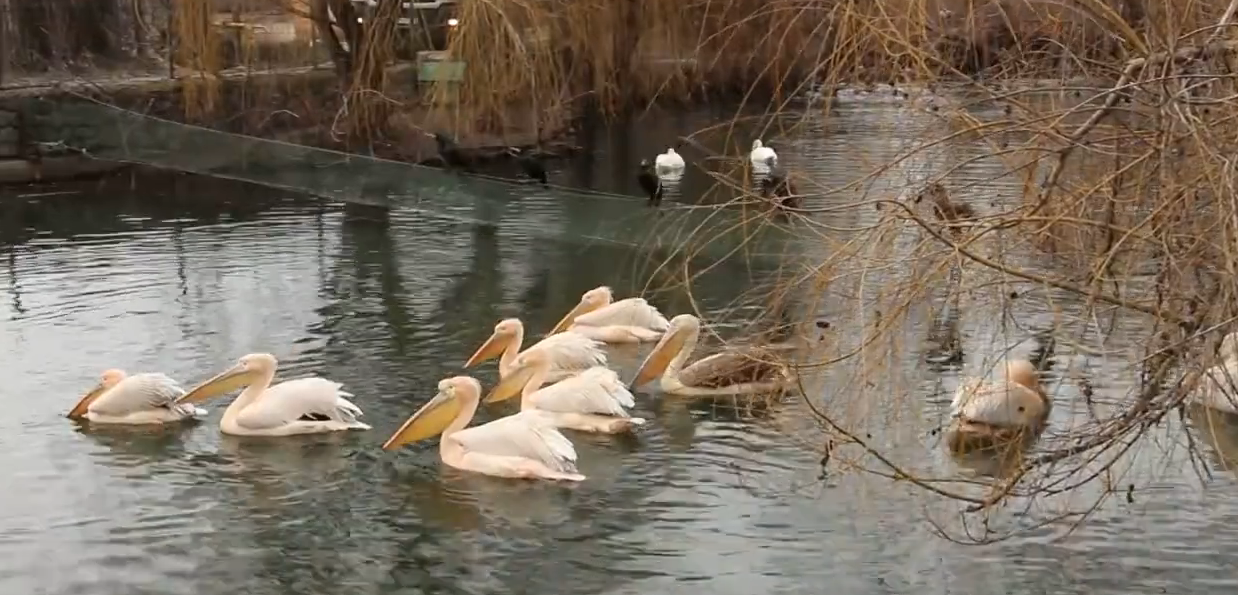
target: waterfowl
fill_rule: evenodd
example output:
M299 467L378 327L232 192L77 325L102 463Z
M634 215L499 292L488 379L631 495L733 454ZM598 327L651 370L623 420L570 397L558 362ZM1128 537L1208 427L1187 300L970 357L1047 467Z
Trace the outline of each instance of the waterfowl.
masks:
M970 205L963 203L955 203L950 200L948 192L943 184L935 182L927 187L916 196L913 202L918 204L926 196L932 200L934 207L934 214L940 220L948 222L957 222L963 220L975 218L975 211Z
M548 175L544 163L540 157L528 151L524 151L515 147L508 147L507 152L514 157L524 173L530 178L539 182L544 186L548 186Z
M500 377L505 377L510 373L517 354L538 350L546 352L552 363L552 369L549 380L557 381L596 366L606 366L607 359L602 343L571 331L553 334L520 352L524 336L523 322L516 318L501 320L495 327L492 334L465 363L463 367L468 368L498 356Z
M946 433L947 445L952 452L963 454L978 451L999 451L1036 439L1046 427L1051 408L1051 401L1041 388L1037 370L1029 361L1019 359L1006 362L1004 380L997 382L987 382L980 379L970 379L962 383L951 402L952 422Z
M664 175L677 173L681 171L685 168L685 162L681 155L676 152L674 148L668 148L666 152L655 157L655 166L658 175Z
M653 170L653 167L647 159L641 161L637 179L641 187L649 198L650 203L655 204L661 201L663 194L663 188L660 180Z
M658 340L668 328L669 323L661 312L642 298L636 297L614 301L611 287L600 286L583 293L578 304L563 317L550 332L551 335L567 330L604 343L629 343Z
M76 403L66 416L71 419L88 421L99 424L163 424L206 417L207 411L191 405L177 402L186 392L176 381L161 373L142 373L130 375L119 369L111 369L104 371L99 383Z
M492 389L485 402L498 402L520 394L522 412L537 411L555 427L594 433L616 434L630 431L646 422L643 418L632 418L625 408L635 407L634 397L615 372L603 366L594 367L549 386L542 387L551 369L551 362L545 352L534 351L517 356L512 372Z
M1205 371L1198 387L1187 396L1190 404L1233 415L1238 415L1238 332L1228 334L1223 338L1219 352L1219 363Z
M472 171L472 158L462 149L458 145L455 140L445 133L438 132L431 135L435 140L439 155L445 165L451 168L461 168Z
M308 377L271 384L278 365L276 357L265 353L255 353L241 357L233 367L202 383L181 397L178 403L196 403L243 388L240 394L225 410L220 425L221 433L244 436L284 436L352 430L369 430L370 426L357 420L364 413L348 399L354 395L342 390L340 383L318 377Z
M582 481L587 478L576 469L577 454L572 443L537 412L523 412L466 429L475 414L481 395L481 384L472 377L458 376L439 381L437 394L413 415L383 444L382 449L389 451L409 443L441 435L439 449L441 462L458 469L504 478Z
M687 313L671 318L668 329L640 367L630 386L634 388L658 378L660 387L664 393L690 396L745 395L775 392L790 386L796 379L788 367L779 363L774 351L758 346L730 348L685 366L699 340L700 319Z
M784 207L795 208L799 207L799 199L785 169L778 165L775 157L767 157L766 164L769 170L762 180L762 189L766 196L772 196L779 199L779 205Z
M750 161L754 168L761 169L768 167L768 162L771 158L777 161L777 155L772 147L764 146L761 139L753 140L752 149L750 153Z

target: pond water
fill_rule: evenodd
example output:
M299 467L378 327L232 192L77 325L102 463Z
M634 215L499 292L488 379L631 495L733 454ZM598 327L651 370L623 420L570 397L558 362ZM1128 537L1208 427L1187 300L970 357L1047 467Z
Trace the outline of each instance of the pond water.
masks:
M671 314L697 309L709 316L761 303L751 290L775 274L777 259L725 261L694 281L691 295L673 283L683 272L657 267L667 255L572 233L598 214L588 201L561 201L536 189L522 189L521 207L488 226L417 210L380 211L286 196L274 191L175 177L67 186L78 195L0 198L0 405L0 459L10 486L0 494L0 584L6 592L65 594L628 593L792 594L1230 592L1238 583L1232 551L1238 542L1233 476L1219 471L1204 487L1176 462L1133 502L1110 505L1070 536L1057 526L989 546L959 546L934 535L923 496L881 480L820 480L817 451L788 437L783 424L640 393L635 413L653 421L635 440L573 436L587 481L575 486L513 482L462 474L440 466L434 441L385 454L377 447L466 360L500 318L518 315L535 334L549 328L587 288L609 283L623 297L650 287L649 299ZM217 425L225 402L213 403L206 423L158 430L88 428L62 416L105 367L164 372L190 385L256 350L277 355L283 378L314 373L345 383L375 429L371 432L265 441L221 437ZM922 125L923 114L897 104L852 105L775 143L790 168L827 186L839 186L906 149L907 127ZM716 113L648 119L606 139L590 161L556 166L559 182L633 195L632 163L673 143L677 135L715 123ZM926 378L916 385L931 412L915 431L939 423L959 368L907 363ZM895 195L941 167L927 158L896 167L869 191ZM967 315L955 321L967 354L988 348L993 320ZM876 211L841 211L829 224L842 228L870 223ZM1003 193L982 162L955 175ZM1123 391L1130 383L1097 365L1101 390ZM626 379L640 355L620 350L611 356ZM683 182L684 202L710 177L694 169ZM473 372L488 386L496 376L492 362ZM823 249L805 238L798 253L812 257ZM479 414L486 420L505 412L496 406ZM842 317L827 306L810 315Z

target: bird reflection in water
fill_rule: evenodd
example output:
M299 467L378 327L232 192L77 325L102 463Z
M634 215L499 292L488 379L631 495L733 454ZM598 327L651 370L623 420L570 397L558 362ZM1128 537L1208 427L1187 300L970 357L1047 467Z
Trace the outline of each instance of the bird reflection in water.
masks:
M121 466L128 467L183 457L185 440L196 426L195 424L160 424L140 425L86 424L74 424L74 431L88 437L107 450L95 456L106 459L105 464L109 466Z

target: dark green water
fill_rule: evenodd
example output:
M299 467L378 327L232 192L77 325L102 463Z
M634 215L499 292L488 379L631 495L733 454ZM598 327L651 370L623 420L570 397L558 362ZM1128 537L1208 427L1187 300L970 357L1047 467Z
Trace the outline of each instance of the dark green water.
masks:
M1232 552L1238 543L1232 476L1219 474L1207 492L1175 471L1133 505L1106 509L1095 521L1067 538L1057 529L983 548L953 545L931 534L922 499L876 480L861 484L818 482L817 454L786 437L780 425L641 394L635 413L655 421L635 440L573 436L588 482L575 486L503 481L443 469L432 442L385 455L377 447L486 338L497 319L518 315L534 333L547 329L585 290L605 282L626 296L656 279L650 299L670 314L691 310L674 271L654 272L665 256L577 237L571 231L594 215L587 203L563 204L530 189L513 215L494 228L414 211L379 212L184 178L97 187L74 197L5 198L0 235L0 405L0 457L9 485L0 495L0 584L6 593L97 594L709 593L716 595L855 593L1231 593L1238 581ZM205 424L159 431L78 428L61 416L106 367L163 372L191 384L255 350L277 355L283 378L314 373L345 383L374 426L373 432L267 441L224 438L217 430L221 401ZM906 110L881 105L839 113L843 132L784 142L779 151L806 174L842 183L855 174L859 160L897 153ZM777 262L733 262L718 266L693 283L696 307L707 313L732 310ZM703 117L637 127L628 153L656 153L676 131L703 126ZM629 169L600 160L593 168L560 172L565 181L624 191ZM936 165L918 161L890 174L888 188L909 184ZM963 320L963 341L977 341L990 320ZM639 354L617 351L611 359L628 376ZM869 215L848 215L832 224L864 225ZM486 385L496 377L491 363L475 372ZM949 401L925 383L925 403ZM810 256L819 248L806 241L795 253Z

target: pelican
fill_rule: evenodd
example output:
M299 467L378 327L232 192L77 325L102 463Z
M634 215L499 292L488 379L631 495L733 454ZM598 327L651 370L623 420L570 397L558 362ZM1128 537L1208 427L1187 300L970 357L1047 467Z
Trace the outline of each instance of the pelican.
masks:
M364 413L346 397L354 396L342 390L340 383L317 377L300 378L271 385L278 363L274 356L262 352L241 357L236 365L199 385L180 398L179 403L196 403L243 388L239 396L225 410L220 425L221 431L226 434L244 436L282 436L350 430L367 430L370 426L356 420Z
M750 153L750 161L754 169L769 169L768 161L771 157L776 161L777 155L773 148L764 146L761 140L757 139L752 142L752 149Z
M682 171L685 167L685 162L681 155L676 152L674 148L668 148L665 153L657 155L655 159L655 165L658 175L673 174Z
M439 449L441 459L445 464L460 469L498 477L579 481L587 479L576 470L577 455L570 441L536 412L523 412L478 426L465 429L476 411L481 395L481 384L471 376L457 376L438 382L438 394L409 418L381 447L385 450L392 450L406 444L441 434Z
M774 350L756 346L730 349L701 359L684 368L699 339L700 319L687 313L671 318L667 331L643 363L630 386L634 388L652 380L660 374L660 387L664 393L680 395L742 395L775 392L788 386L795 380L788 367L774 363Z
M141 373L129 376L123 370L109 369L104 371L98 384L77 402L66 416L71 419L82 419L101 424L162 424L203 417L208 414L205 410L186 404L180 404L176 401L185 394L184 389L173 379L161 373Z
M630 431L636 426L645 425L645 419L631 417L625 409L634 407L635 403L632 395L613 370L602 366L594 367L543 389L544 378L550 371L550 362L545 352L535 351L517 356L510 374L496 385L485 399L487 403L502 401L517 394L521 395L521 411L539 411L555 427L587 432L613 434Z
M1223 338L1219 352L1220 362L1206 371L1199 387L1187 396L1190 404L1232 415L1238 415L1238 333L1230 333Z
M526 353L535 350L545 351L551 359L552 369L549 380L556 381L593 367L606 365L607 359L601 343L575 332L566 332L551 335L522 351ZM500 355L499 369L501 378L507 376L523 342L524 326L518 318L501 320L494 328L493 334L469 359L463 366L468 368Z
M655 307L650 305L642 298L629 298L614 302L612 288L601 286L583 293L578 304L561 319L551 331L551 336L566 329L592 339L607 343L629 343L658 340L667 329L669 324L663 314Z
M963 383L955 394L951 407L954 420L947 432L947 443L952 452L963 453L978 450L989 450L1017 442L1021 438L1035 439L1043 431L1051 410L1051 401L1042 389L1035 367L1026 360L1009 360L1005 366L1005 379L1001 382L984 382L978 379L971 379Z

